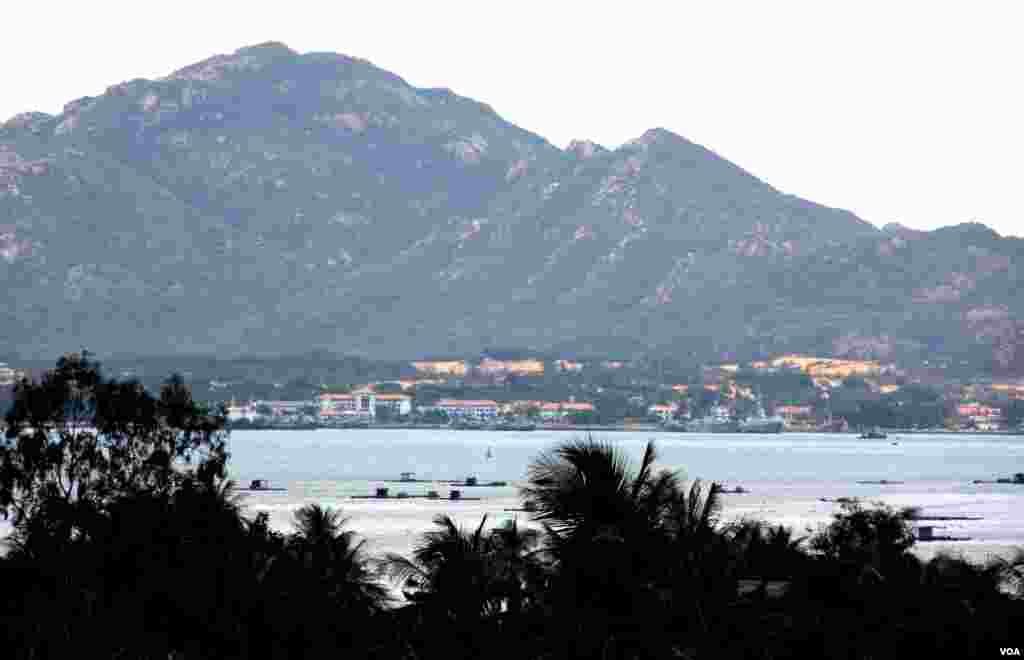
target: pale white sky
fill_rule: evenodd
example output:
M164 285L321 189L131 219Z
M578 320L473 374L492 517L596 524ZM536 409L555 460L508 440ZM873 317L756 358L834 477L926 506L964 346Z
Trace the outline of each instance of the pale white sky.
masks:
M933 1L787 2L588 1L411 2L179 0L163 3L111 0L4 3L0 49L0 118L30 109L57 113L67 100L102 93L110 84L137 77L155 78L209 56L267 40L283 41L297 51L332 51L365 58L418 86L445 87L487 103L507 119L564 147L573 138L589 138L612 148L659 125L717 151L778 188L824 204L846 208L879 226L893 220L922 230L976 219L1004 234L1024 236L1024 195L1022 191L1024 143L1024 2Z

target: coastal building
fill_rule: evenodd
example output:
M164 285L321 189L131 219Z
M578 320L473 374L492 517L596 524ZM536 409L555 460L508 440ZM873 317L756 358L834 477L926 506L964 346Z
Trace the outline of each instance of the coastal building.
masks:
M0 386L7 386L16 384L23 379L26 375L24 371L12 368L5 363L0 363Z
M480 363L477 368L481 373L489 375L504 375L511 374L529 376L543 375L544 371L544 362L538 359L524 359L508 360L496 359L489 357L485 357Z
M981 430L997 430L1001 427L1002 419L1002 412L999 408L975 402L966 402L957 406L956 410L960 423Z
M475 400L441 399L435 405L422 407L421 410L437 410L445 413L450 419L486 419L496 417L500 406L494 400Z
M375 418L379 407L390 409L392 414L401 416L410 414L412 409L412 397L404 394L379 394L368 388L362 388L349 393L324 393L319 396L319 414L322 419L341 419L357 416Z
M452 376L461 377L466 375L467 371L467 366L465 361L461 360L426 360L422 361L415 361L411 363L417 372L426 374Z
M418 379L403 379L396 381L403 390L408 390L421 385L444 384L446 381L443 379L437 378L422 378Z
M539 400L517 400L513 401L502 402L499 406L499 414L506 415L526 415L532 410L539 410L547 402Z
M679 410L679 407L677 403L672 403L668 404L656 404L648 407L648 412L650 415L659 417L664 420L670 419L676 416Z
M775 407L775 414L780 417L786 422L787 426L803 426L813 423L814 419L814 408L810 405L806 405L786 404Z
M552 420L565 418L572 414L585 413L583 414L596 412L592 404L584 402L567 401L565 402L547 402L542 405L540 411L541 419Z
M1004 395L1011 399L1024 400L1024 383L1018 382L999 382L993 383L989 386L994 393Z
M840 380L853 376L863 377L877 375L883 371L883 366L880 362L871 360L859 360L828 358L790 354L782 356L767 362L758 362L751 364L755 368L783 368L797 369L814 378Z
M579 372L584 368L584 364L581 362L564 359L560 359L555 362L556 369L561 372Z
M410 414L412 409L412 396L401 394L375 394L370 397L372 401L371 406L372 411L371 416L375 416L380 408L387 408L393 416L402 416Z
M373 393L366 390L358 390L351 393L324 393L319 396L319 416L324 420L340 419L357 416L371 417L373 408L370 395Z
M231 422L243 420L250 422L254 421L259 417L255 405L248 403L237 403L233 399L227 407L227 420Z
M289 417L302 415L312 404L308 401L290 401L277 400L273 401L259 401L254 404L258 409L262 407L269 408L272 417Z

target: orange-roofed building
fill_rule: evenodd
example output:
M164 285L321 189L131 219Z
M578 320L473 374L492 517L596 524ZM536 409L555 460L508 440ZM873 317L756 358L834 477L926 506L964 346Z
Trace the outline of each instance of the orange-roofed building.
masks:
M481 361L478 368L480 372L490 375L508 374L527 375L543 375L544 371L544 365L543 361L536 359L504 360L500 360L487 357Z
M465 361L455 360L441 360L439 361L416 361L411 363L416 370L421 373L452 376L464 376L467 372L467 367Z
M1024 399L1024 384L1020 383L993 383L989 386L992 390L999 393L1008 395L1011 399Z
M404 394L377 394L370 388L361 388L350 393L340 394L324 393L319 396L320 417L324 419L341 419L354 416L375 417L379 406L387 407L394 413L398 415L406 415L411 412L412 404L412 397Z

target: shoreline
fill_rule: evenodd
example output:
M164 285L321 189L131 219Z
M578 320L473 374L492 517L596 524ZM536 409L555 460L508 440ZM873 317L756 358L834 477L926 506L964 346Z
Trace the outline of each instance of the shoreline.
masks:
M528 433L536 431L585 432L649 432L666 433L686 436L691 435L755 436L760 435L804 435L857 436L860 432L853 431L839 432L808 429L788 430L777 433L705 433L671 430L652 424L622 425L583 425L573 426L565 425L539 426L531 431L514 431L484 428L476 429L456 429L446 425L430 424L371 424L367 426L347 427L314 424L314 425L280 426L263 425L259 426L229 427L230 431L299 431L332 430L358 431L363 430L412 430L505 432ZM1017 436L1024 437L1024 431L1013 430L999 431L969 431L901 429L881 429L888 434L911 435L924 435Z

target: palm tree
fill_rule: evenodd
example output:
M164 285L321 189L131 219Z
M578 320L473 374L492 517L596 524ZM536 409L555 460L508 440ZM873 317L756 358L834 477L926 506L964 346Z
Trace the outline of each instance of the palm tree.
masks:
M289 544L292 555L307 571L311 571L322 592L328 599L341 605L368 613L379 610L389 599L387 591L378 581L370 559L364 551L365 540L357 541L355 532L343 529L348 521L339 511L313 504L298 509L293 517L296 531L291 537Z
M651 652L651 639L676 626L676 606L701 599L703 591L718 585L716 569L728 565L725 541L718 529L719 487L714 483L707 489L698 481L686 492L673 472L655 470L656 449L653 442L648 442L638 469L634 472L618 448L589 437L564 443L539 457L528 469L529 484L523 491L527 503L533 506L546 531L546 548L556 567L553 592L557 607L563 607L566 621L575 617L577 641L588 638L596 620L609 630L608 644L634 652ZM641 633L636 622L642 621L646 633Z
M539 560L539 553L536 549L540 541L540 533L534 529L520 529L517 519L513 518L491 532L494 546L495 577L508 614L514 617L520 614L525 608L538 600L543 590L546 574L545 568Z
M462 529L446 514L435 516L433 522L439 529L424 534L411 559L395 554L388 554L384 561L385 572L404 587L403 595L411 601L426 605L433 611L460 622L469 622L501 611L501 590L499 586L499 571L496 560L496 544L492 535L484 533L487 517L483 517L475 530L470 533Z

